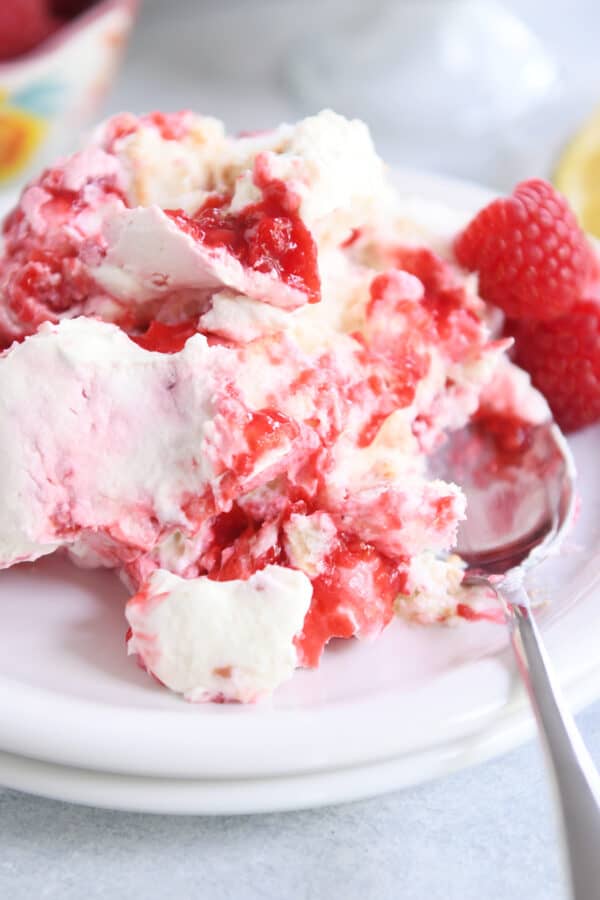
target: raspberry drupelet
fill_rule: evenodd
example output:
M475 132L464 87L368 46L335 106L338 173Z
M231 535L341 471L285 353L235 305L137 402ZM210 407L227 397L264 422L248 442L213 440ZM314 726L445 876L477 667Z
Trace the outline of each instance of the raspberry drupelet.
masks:
M518 184L511 196L495 200L479 212L455 240L454 249L458 262L467 269L478 273L480 294L486 301L500 307L510 318L543 321L565 314L574 306L589 282L597 273L597 262L591 247L564 198L547 182L541 179L532 179Z

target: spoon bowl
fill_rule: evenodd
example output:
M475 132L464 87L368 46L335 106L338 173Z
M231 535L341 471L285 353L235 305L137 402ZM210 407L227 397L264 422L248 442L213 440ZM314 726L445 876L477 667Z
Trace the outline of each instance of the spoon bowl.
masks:
M501 576L516 568L526 570L539 563L559 545L572 523L575 509L575 465L567 443L557 425L551 421L530 427L518 443L508 448L499 441L497 435L487 430L484 423L476 422L453 434L434 460L434 470L437 475L460 485L467 499L467 517L458 530L456 551L467 564L469 571L482 575Z

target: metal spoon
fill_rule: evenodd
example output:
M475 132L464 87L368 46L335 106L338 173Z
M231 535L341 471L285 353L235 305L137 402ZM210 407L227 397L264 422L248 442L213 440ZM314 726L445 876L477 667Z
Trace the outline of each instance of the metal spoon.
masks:
M517 448L499 450L497 440L482 426L473 425L455 433L431 464L436 474L460 484L467 497L467 519L459 531L456 550L468 565L466 583L485 583L496 592L503 604L518 667L534 711L562 817L562 833L574 900L597 900L600 896L600 777L561 694L539 632L524 583L524 574L556 548L573 520L575 467L567 443L557 426L551 423L534 427Z

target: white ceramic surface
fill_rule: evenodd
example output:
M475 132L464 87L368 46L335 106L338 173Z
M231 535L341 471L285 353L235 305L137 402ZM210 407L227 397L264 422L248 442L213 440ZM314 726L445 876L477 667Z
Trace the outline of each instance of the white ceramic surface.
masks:
M358 798L428 778L477 761L512 746L524 737L530 721L500 626L464 623L455 628L422 629L395 623L376 643L339 642L329 649L318 672L298 672L270 704L255 706L190 706L152 682L124 653L123 589L109 572L80 572L58 558L0 574L0 750L0 781L22 789L99 805L178 812L220 812L294 808ZM581 513L574 533L560 558L548 562L534 575L533 586L539 600L553 600L540 614L548 646L563 683L571 688L573 701L582 704L600 695L600 587L600 486L596 477L600 427L578 434L572 443L580 473ZM476 207L490 195L472 186L425 176L406 175L399 182L430 196L443 196L459 207Z

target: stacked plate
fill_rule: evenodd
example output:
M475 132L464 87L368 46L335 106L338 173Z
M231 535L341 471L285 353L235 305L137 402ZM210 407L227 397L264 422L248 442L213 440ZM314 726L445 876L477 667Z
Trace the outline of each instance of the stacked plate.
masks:
M186 704L150 680L125 653L124 591L112 573L77 570L61 558L48 558L33 565L23 565L0 575L0 782L11 787L71 801L115 808L173 813L240 813L308 807L361 798L434 777L499 753L525 738L534 727L516 676L503 627L484 623L424 629L395 622L376 643L336 642L327 651L318 672L298 672L271 703L251 707ZM600 482L597 478L600 427L577 435L572 444L580 475L581 513L574 533L563 553L535 571L531 586L538 601L552 601L539 612L548 647L573 705L580 706L600 695ZM399 186L473 210L489 198L487 191L427 176L399 176Z

